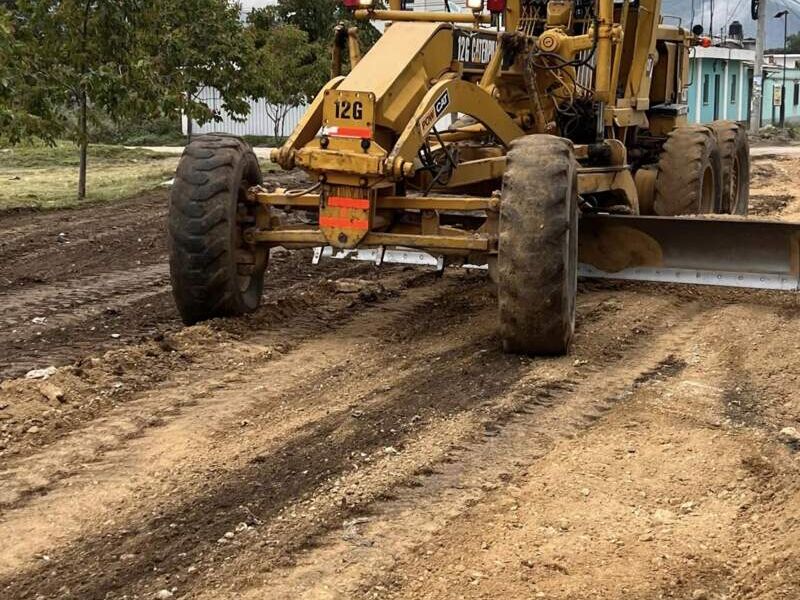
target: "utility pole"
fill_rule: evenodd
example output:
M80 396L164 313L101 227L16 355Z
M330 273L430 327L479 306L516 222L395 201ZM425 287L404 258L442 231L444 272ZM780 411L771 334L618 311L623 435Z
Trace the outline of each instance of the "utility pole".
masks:
M763 95L763 72L766 30L766 0L752 0L753 4L753 16L757 18L756 51L754 68L753 91L751 107L750 128L750 133L757 133L760 128L761 122Z
M712 42L713 46L714 28L714 0L710 0L710 13L709 32Z
M781 92L780 121L781 130L785 128L785 111L787 102L786 97L787 90L786 85L787 57L788 47L788 20L789 10L783 10L775 15L775 18L784 18L784 46L783 69L783 78Z

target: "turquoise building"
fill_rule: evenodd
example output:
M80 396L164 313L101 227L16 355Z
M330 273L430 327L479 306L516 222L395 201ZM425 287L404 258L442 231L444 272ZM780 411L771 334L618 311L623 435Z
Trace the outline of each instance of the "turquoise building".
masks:
M744 122L749 121L752 100L753 80L754 50L739 48L717 47L694 47L690 60L690 79L687 99L689 123L709 123L715 120L726 119ZM780 124L780 109L784 55L767 55L764 70L763 95L761 122L762 126ZM800 123L800 55L786 55L786 123Z
M755 52L747 49L719 47L693 47L690 62L690 83L687 100L690 123L707 123L718 120L748 121L750 116L751 95Z
M783 83L784 55L768 55L766 59L769 65L765 66L767 76L764 82L764 109L762 113L762 125L773 124L777 126L780 122L780 105ZM785 55L786 62L785 107L787 123L800 124L800 69L798 65L800 55L794 54Z

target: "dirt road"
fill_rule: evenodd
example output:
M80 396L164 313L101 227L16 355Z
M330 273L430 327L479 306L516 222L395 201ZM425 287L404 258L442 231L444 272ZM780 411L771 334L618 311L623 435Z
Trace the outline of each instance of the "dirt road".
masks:
M800 428L800 298L786 294L603 283L582 283L576 348L569 357L538 361L502 355L495 335L494 298L483 276L453 270L440 279L416 269L383 269L337 262L313 268L307 254L279 254L271 261L264 307L248 318L181 328L170 301L163 239L165 192L111 205L57 213L17 213L0 216L0 389L0 599L301 598L800 599L800 436L785 427ZM754 166L753 209L758 214L799 219L800 158L760 159ZM47 380L23 379L25 371L54 365L60 368Z

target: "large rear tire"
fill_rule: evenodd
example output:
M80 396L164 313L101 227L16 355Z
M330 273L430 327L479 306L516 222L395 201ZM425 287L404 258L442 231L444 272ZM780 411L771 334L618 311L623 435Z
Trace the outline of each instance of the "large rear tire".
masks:
M720 150L716 137L710 129L704 126L687 126L674 129L669 135L659 160L655 191L654 209L656 214L662 216L671 216L714 213L719 211L722 204L722 172Z
M709 125L717 138L717 142L720 149L722 173L722 196L721 213L747 216L749 203L749 144L747 134L744 128L734 121L717 121Z
M237 137L214 134L198 137L185 150L178 166L169 204L169 260L173 294L179 313L187 325L211 318L242 315L257 308L261 300L268 250L246 244L243 239L243 229L255 225L257 206L247 202L246 189L263 182L257 158L248 144Z
M567 352L574 333L577 286L578 241L577 167L572 144L569 140L547 135L531 135L519 139L512 143L507 159L507 167L503 180L499 233L499 251L497 264L500 334L505 352L535 355L559 355Z

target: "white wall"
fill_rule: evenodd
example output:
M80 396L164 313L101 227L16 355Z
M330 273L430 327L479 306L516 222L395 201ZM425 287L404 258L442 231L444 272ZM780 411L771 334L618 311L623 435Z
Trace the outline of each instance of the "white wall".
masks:
M274 123L267 113L265 100L250 100L250 112L244 121L236 120L222 110L223 119L218 122L212 121L201 126L195 122L192 129L193 136L205 133L230 133L236 135L246 135L269 136L273 135ZM301 106L290 110L284 122L284 135L289 135L300 120L305 111L305 107ZM200 99L213 109L221 109L222 102L217 91L212 88L204 88L200 93ZM183 133L187 134L187 119L183 118Z

